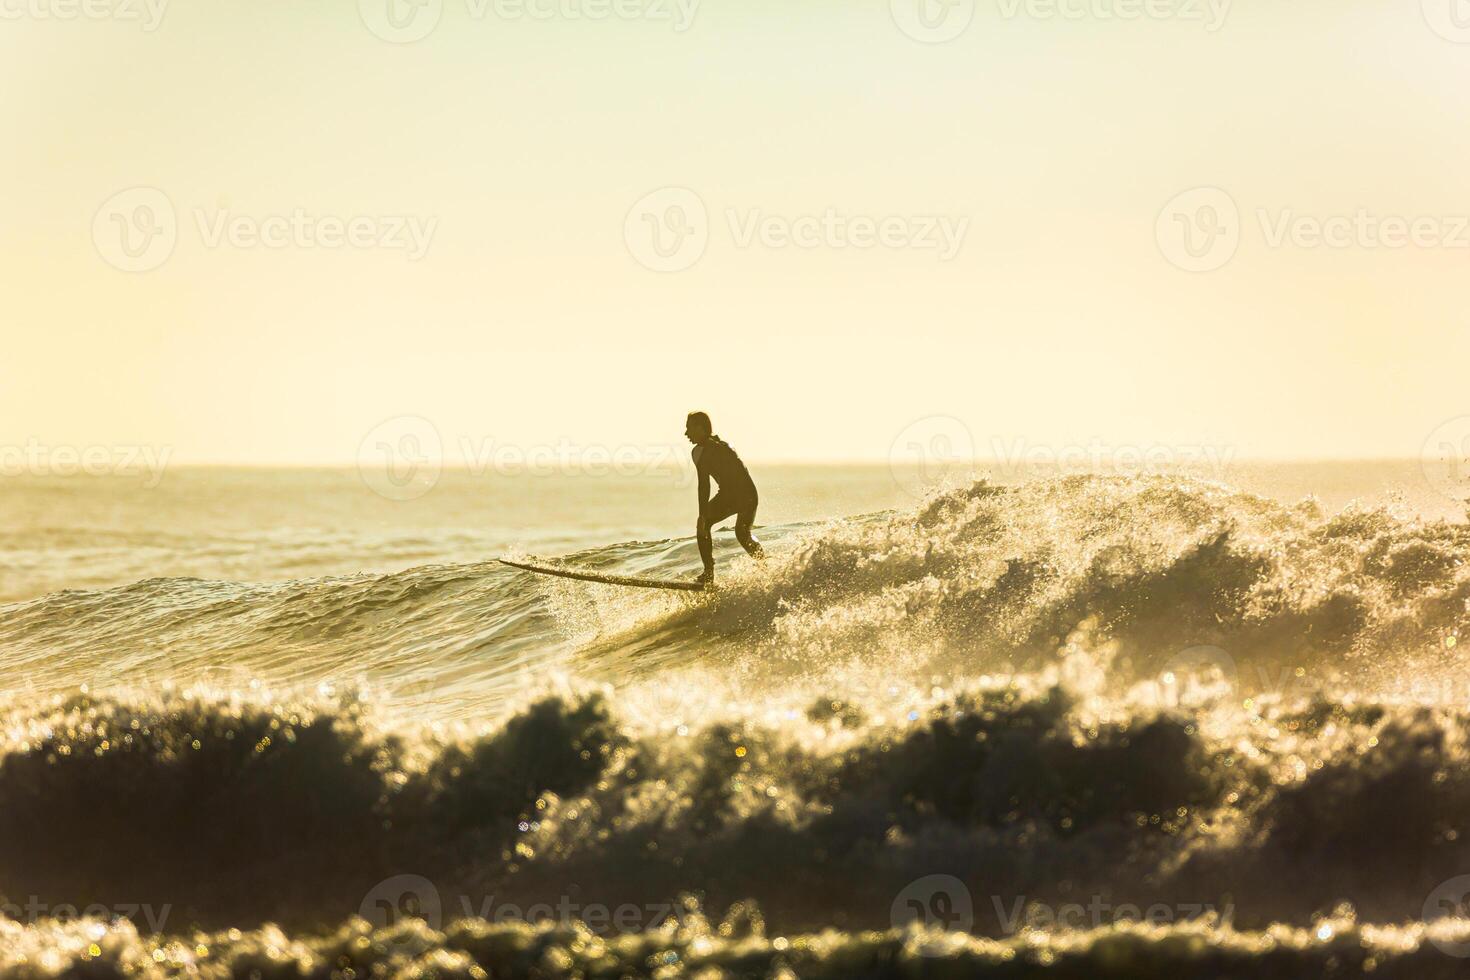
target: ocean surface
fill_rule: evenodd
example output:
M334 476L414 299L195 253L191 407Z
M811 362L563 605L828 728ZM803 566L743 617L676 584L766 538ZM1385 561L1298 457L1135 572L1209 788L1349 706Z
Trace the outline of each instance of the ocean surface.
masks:
M422 496L391 500L354 470L168 469L160 482L125 476L0 478L0 976L411 977L1446 977L1470 974L1470 567L1466 503L1415 461L1235 465L1210 474L964 470L943 478L891 467L760 466L762 564L717 533L721 589L711 594L640 591L537 577L495 563L496 556L536 556L620 574L691 577L697 572L691 474L675 467L620 475L445 474Z

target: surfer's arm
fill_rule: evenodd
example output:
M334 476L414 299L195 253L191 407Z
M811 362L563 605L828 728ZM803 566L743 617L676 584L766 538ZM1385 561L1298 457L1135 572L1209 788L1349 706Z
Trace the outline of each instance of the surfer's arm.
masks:
M709 473L702 464L702 458L701 448L696 446L691 454L696 468L697 478L697 490L698 518L702 522L707 511L707 507L710 497L710 480Z
M710 495L710 475L703 461L703 447L696 445L691 453L697 472L698 512L696 526L696 540L704 570L701 582L712 582L714 566L713 557L713 546L711 530L707 518Z

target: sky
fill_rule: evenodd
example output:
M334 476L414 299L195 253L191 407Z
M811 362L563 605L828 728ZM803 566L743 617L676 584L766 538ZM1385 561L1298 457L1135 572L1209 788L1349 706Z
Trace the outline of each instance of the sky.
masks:
M1211 447L1241 458L1413 457L1470 409L1463 368L1469 361L1470 12L1460 0L1238 0L703 0L387 0L173 4L159 0L0 0L0 330L0 446L167 447L176 463L348 464L381 432L428 431L451 456L473 447L645 447L680 443L685 412L702 408L748 459L883 460L936 433L982 456L1025 447Z

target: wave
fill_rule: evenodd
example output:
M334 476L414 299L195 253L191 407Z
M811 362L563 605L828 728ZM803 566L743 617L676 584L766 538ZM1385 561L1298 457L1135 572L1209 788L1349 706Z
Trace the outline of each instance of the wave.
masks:
M407 703L458 717L493 716L517 692L558 670L617 683L699 663L757 669L779 679L880 662L886 671L963 677L1038 670L1079 638L1114 651L1109 670L1118 678L1148 677L1186 649L1215 648L1247 683L1268 687L1295 670L1324 685L1338 678L1394 680L1414 666L1446 679L1464 666L1458 642L1470 618L1470 575L1464 564L1470 525L1405 517L1387 508L1353 508L1329 516L1310 498L1293 507L1214 484L1176 478L1073 477L1006 488L982 482L933 497L918 509L764 531L776 544L766 564L722 554L722 592L696 599L550 581L489 563L426 566L394 573L255 584L158 577L115 589L61 592L2 608L0 639L17 676L46 677L45 694L87 683L108 688L231 677L281 683L371 683L408 691ZM691 541L628 542L571 556L576 564L634 574L692 575L698 564Z
M936 496L917 509L795 530L768 566L745 565L728 580L717 604L676 606L604 634L585 646L592 657L660 671L703 658L764 672L767 684L869 667L889 676L962 678L1039 671L1079 646L1106 655L1106 674L1122 687L1201 658L1227 671L1242 689L1263 691L1348 684L1386 692L1413 676L1449 693L1466 666L1460 639L1470 621L1469 525L1408 517L1388 507L1354 507L1329 515L1310 497L1293 506L1192 479L1077 477L1008 488L982 482Z
M1375 702L1271 701L1246 712L1228 695L1163 705L1144 684L1123 700L1084 694L1052 677L915 693L902 702L833 692L802 709L649 726L622 709L622 695L606 691L548 693L484 732L379 729L358 701L278 704L172 697L141 701L84 696L6 720L7 743L0 761L0 858L5 903L170 910L170 930L278 922L297 929L324 929L353 914L431 905L435 927L459 918L494 918L503 907L673 909L690 894L716 914L748 906L775 932L888 929L918 918L997 938L1058 922L1058 908L1087 908L1066 925L1110 926L1125 907L1162 910L1165 923L1217 919L1248 931L1281 922L1304 928L1348 904L1359 920L1389 924L1457 912L1470 888L1469 711Z
M1436 980L1463 976L1463 960L1444 951L1461 949L1470 931L1464 923L1362 929L1350 920L1327 920L1310 930L1277 928L1267 933L1239 932L1228 927L1132 925L1071 935L1033 935L999 942L920 932L767 936L738 917L713 925L694 907L659 932L602 939L576 927L460 922L440 932L413 920L383 929L357 918L324 937L289 937L278 929L193 935L184 940L162 941L143 938L128 926L74 925L23 928L0 925L0 977L125 976L156 980L184 975L245 980L258 977L351 975L403 980L509 977L604 976L648 980L695 976L712 980L765 980L776 976L817 980L906 980L913 977L1021 977L1038 976L1186 980L1230 980L1243 976L1275 980L1332 975L1383 977L1387 980Z
M1003 487L982 483L935 495L914 510L769 530L764 565L722 554L722 589L712 597L632 592L542 579L483 562L270 584L155 577L120 588L56 593L0 609L8 677L32 680L0 709L0 914L0 976L131 973L449 975L807 976L1026 975L1044 967L1087 976L1451 976L1470 949L1470 695L1460 639L1467 624L1469 527L1360 506L1329 515L1312 499L1290 506L1197 480L1090 477ZM633 574L689 574L698 564L689 541L629 542L576 555L577 563Z

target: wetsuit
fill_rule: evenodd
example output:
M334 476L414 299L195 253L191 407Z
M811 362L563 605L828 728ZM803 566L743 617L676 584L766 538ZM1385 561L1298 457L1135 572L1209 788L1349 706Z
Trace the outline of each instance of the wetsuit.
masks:
M761 545L753 539L751 532L758 503L757 491L746 467L734 450L717 436L712 435L693 448L692 455L698 478L699 519L696 536L706 578L712 578L714 566L711 531L716 524L732 515L736 516L736 537L744 549L753 556L762 557ZM712 477L719 489L714 498L710 499L710 481Z

